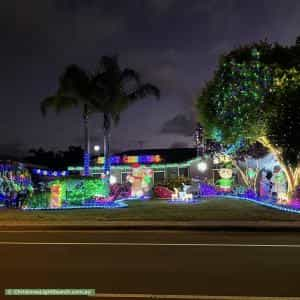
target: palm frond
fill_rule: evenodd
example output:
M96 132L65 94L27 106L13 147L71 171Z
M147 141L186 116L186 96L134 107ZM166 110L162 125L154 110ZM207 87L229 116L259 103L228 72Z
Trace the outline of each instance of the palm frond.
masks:
M76 95L84 99L85 98L87 97L90 89L90 77L88 73L77 65L73 64L66 67L66 68L59 80L59 90L66 94L67 93L71 94Z
M43 100L40 105L40 107L41 111L44 116L46 115L49 108L53 109L56 113L58 113L64 110L69 109L78 105L78 100L75 98L68 97L61 95L53 95L55 96L48 97Z
M126 82L134 80L137 84L140 84L140 77L139 73L132 69L126 68L122 71L121 76L121 82L125 84L126 84Z
M151 84L147 83L138 87L138 89L137 89L128 95L128 98L132 100L133 101L149 96L153 96L158 99L160 98L160 90L155 86Z

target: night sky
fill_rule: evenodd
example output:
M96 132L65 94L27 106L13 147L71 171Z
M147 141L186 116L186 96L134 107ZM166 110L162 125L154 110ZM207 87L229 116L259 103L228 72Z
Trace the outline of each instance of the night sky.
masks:
M271 42L276 41L286 44L294 43L296 36L300 35L300 0L239 1L221 0L198 1L188 0L109 0L68 0L0 0L0 34L1 38L0 57L0 95L1 99L0 118L0 132L1 138L0 153L21 153L32 147L42 146L47 149L62 149L71 144L82 144L82 134L81 112L77 109L57 115L51 112L45 119L40 115L39 104L43 98L53 93L57 87L57 80L66 65L75 63L90 71L102 55L119 54L121 65L134 68L142 74L142 78L158 86L161 90L160 102L150 98L137 103L122 115L120 125L112 131L112 147L114 151L140 148L181 147L193 145L191 134L195 125L195 112L193 106L195 99L205 82L210 79L220 54L238 45L267 38ZM92 144L102 144L102 115L93 115L91 122Z

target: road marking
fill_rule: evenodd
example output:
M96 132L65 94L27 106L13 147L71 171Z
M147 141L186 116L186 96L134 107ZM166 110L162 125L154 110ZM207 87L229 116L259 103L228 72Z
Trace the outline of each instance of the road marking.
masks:
M122 298L135 299L139 298L150 299L174 299L199 300L300 300L300 297L267 297L245 296L217 296L195 295L173 295L145 294L116 294L102 293L98 293L89 297L104 298Z
M300 248L300 244L247 244L241 243L237 244L237 243L232 244L220 243L150 243L128 242L51 242L17 241L0 241L0 245L72 245L77 246L75 245L81 246L79 245L88 246L150 246L157 247L155 246L170 247L262 247L283 248Z

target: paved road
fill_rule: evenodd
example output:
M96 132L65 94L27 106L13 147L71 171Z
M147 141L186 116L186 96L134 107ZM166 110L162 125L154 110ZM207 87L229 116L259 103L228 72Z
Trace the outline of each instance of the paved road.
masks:
M46 231L16 232L0 231L0 286L3 293L3 288L89 288L96 289L97 293L122 294L144 294L145 298L151 294L178 295L190 295L235 296L239 299L243 296L300 296L300 233L253 233L193 232L109 231L96 232L90 231L76 231L72 232L56 231ZM103 296L101 299L109 299ZM134 297L129 295L129 299Z

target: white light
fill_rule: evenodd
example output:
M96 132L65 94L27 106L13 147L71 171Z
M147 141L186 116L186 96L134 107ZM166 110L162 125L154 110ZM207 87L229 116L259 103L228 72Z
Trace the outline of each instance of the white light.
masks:
M100 146L99 145L95 145L94 147L94 151L97 152L101 151L100 150Z
M200 172L205 172L207 170L207 166L208 167L206 162L202 161L198 163L197 167Z
M117 183L117 178L115 176L111 175L109 181L112 186L114 184Z
M216 164L220 163L219 162L219 158L218 157L214 157L213 159L213 163Z

